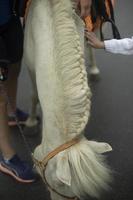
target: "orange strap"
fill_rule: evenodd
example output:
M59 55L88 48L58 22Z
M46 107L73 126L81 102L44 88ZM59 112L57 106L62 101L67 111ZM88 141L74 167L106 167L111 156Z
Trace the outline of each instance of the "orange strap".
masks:
M79 138L75 138L58 147L47 155L45 158L40 161L39 161L35 158L33 156L33 160L35 164L40 170L43 175L43 179L47 186L54 192L60 196L62 196L64 198L71 200L78 200L78 198L76 197L69 197L64 195L60 193L50 186L50 185L47 180L45 175L46 167L50 159L51 159L59 153L65 150L78 143L80 140Z
M38 161L38 160L34 158L35 163L38 165L39 164L40 166L40 164L44 166L44 167L48 164L49 160L56 156L57 154L65 150L78 143L80 140L79 138L75 138L73 139L70 141L69 141L62 145L58 147L54 150L51 152L45 157L40 161Z

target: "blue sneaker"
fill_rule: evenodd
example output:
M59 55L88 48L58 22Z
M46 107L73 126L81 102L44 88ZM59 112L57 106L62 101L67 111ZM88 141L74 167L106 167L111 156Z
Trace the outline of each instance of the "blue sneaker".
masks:
M30 167L28 163L21 161L19 157L16 155L15 155L9 160L7 160L7 161L2 158L2 160L0 162L0 171L12 177L16 180L21 183L31 183L35 181L35 173L34 173L32 168Z
M19 124L24 125L29 116L28 113L26 113L23 111L17 108L16 111L16 113L15 113L18 119L19 123ZM8 116L8 125L11 126L16 126L17 125L14 115L10 115L12 116Z

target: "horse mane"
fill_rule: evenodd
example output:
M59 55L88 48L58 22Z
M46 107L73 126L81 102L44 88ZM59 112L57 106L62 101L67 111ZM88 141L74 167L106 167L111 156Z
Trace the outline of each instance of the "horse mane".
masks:
M90 102L91 93L90 89L88 85L87 74L85 67L84 57L83 50L81 47L81 41L73 17L74 14L72 10L72 6L69 1L64 1L56 0L52 1L53 5L53 15L55 27L55 43L56 55L55 66L57 74L58 79L61 81L58 85L61 95L60 100L60 106L59 104L60 110L63 115L58 117L60 117L60 127L62 123L61 131L63 131L65 135L71 138L82 133L88 121L90 113L90 109L91 101ZM85 28L84 27L81 21L81 29Z
M111 180L110 175L110 171L104 162L104 157L100 154L111 150L111 148L108 144L89 141L83 136L83 133L90 116L91 100L91 93L90 88L88 85L87 74L85 66L84 55L82 45L83 47L84 27L80 18L74 14L70 0L53 0L49 1L47 0L50 6L49 10L51 11L53 24L52 25L54 49L54 62L52 62L51 66L46 66L44 70L51 70L54 77L54 85L52 85L52 78L50 78L51 82L47 82L54 92L55 94L51 93L53 100L51 106L46 92L44 96L48 99L44 99L45 111L50 113L50 118L46 119L43 125L45 128L42 142L40 146L36 148L34 156L38 159L44 156L46 148L50 149L44 145L46 139L52 138L54 144L54 130L60 135L61 141L66 142L76 137L80 137L80 142L77 144L55 156L47 165L46 175L49 183L58 191L63 190L64 195L64 191L68 194L74 194L78 197L81 198L86 195L94 197L99 197L101 190L108 189L108 184ZM41 175L44 178L45 170L45 166ZM48 137L44 137L46 131ZM52 198L57 200L62 198L56 197L58 198ZM52 130L49 126L53 126ZM65 190L65 186L69 190ZM48 118L47 117L46 113L43 114ZM47 89L46 86L43 90ZM78 28L76 25L77 22Z

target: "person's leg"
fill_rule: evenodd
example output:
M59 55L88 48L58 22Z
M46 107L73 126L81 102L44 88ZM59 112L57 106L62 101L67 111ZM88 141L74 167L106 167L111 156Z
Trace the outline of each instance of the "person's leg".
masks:
M16 62L18 63L11 64L8 66L9 70L8 75L8 80L6 82L6 88L9 100L8 109L7 108L8 112L8 125L10 126L14 126L16 125L16 121L14 117L14 113L16 115L20 124L25 124L25 123L28 118L28 114L17 108L17 95L18 83L18 79L20 71L20 64L21 66L20 62Z
M21 65L21 60L23 52L23 31L22 26L20 22L19 18L14 16L11 20L8 26L6 31L3 36L7 52L7 59L13 64L11 64L8 66L9 70L8 80L6 84L7 92L10 102L11 105L8 105L9 125L16 125L16 123L13 116L16 114L20 123L24 124L28 117L28 114L16 108L17 105L16 100L17 93L18 79L20 71Z
M3 93L3 88L1 84L0 87L0 150L2 154L2 158L0 161L0 171L6 174L11 176L18 181L22 183L30 183L34 181L35 181L35 175L33 172L31 167L26 162L20 161L22 160L18 157L11 144L10 135L11 137L10 131L8 126L7 113L7 104L6 99Z
M0 91L0 147L2 154L5 159L11 159L15 154L15 152L11 145L10 137L10 133L8 125L7 112L7 103L4 97L1 93L3 91Z
M34 181L35 177L31 167L30 167L28 163L23 162L17 155L13 147L12 147L10 138L12 134L10 134L10 131L8 126L7 107L7 99L8 91L6 95L6 93L4 85L8 85L6 86L9 87L9 83L7 79L8 79L9 77L11 86L9 90L9 94L13 90L13 96L16 97L16 92L17 84L15 87L15 84L17 80L17 78L16 78L14 82L14 73L13 71L12 78L11 80L11 68L10 66L9 75L8 72L7 74L9 65L8 67L9 60L7 56L7 50L4 38L2 33L0 36L0 151L2 155L1 154L0 163L0 171L11 176L17 180L18 181L24 183L30 183ZM17 77L17 72L16 71L15 77Z
M17 101L16 103L17 94L18 78L20 70L20 62L16 62L18 63L12 64L9 66L8 79L6 83L6 87L9 99L10 99L11 107L9 104L8 107L8 115L11 115L16 112L16 107Z

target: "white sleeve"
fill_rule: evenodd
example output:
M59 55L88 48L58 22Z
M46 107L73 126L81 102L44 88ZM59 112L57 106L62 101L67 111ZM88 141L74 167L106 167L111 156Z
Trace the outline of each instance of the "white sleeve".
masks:
M113 53L117 53L126 55L130 55L133 54L133 37L131 38L127 38L121 39L119 40L115 39L104 41L105 47L105 49L109 52Z

